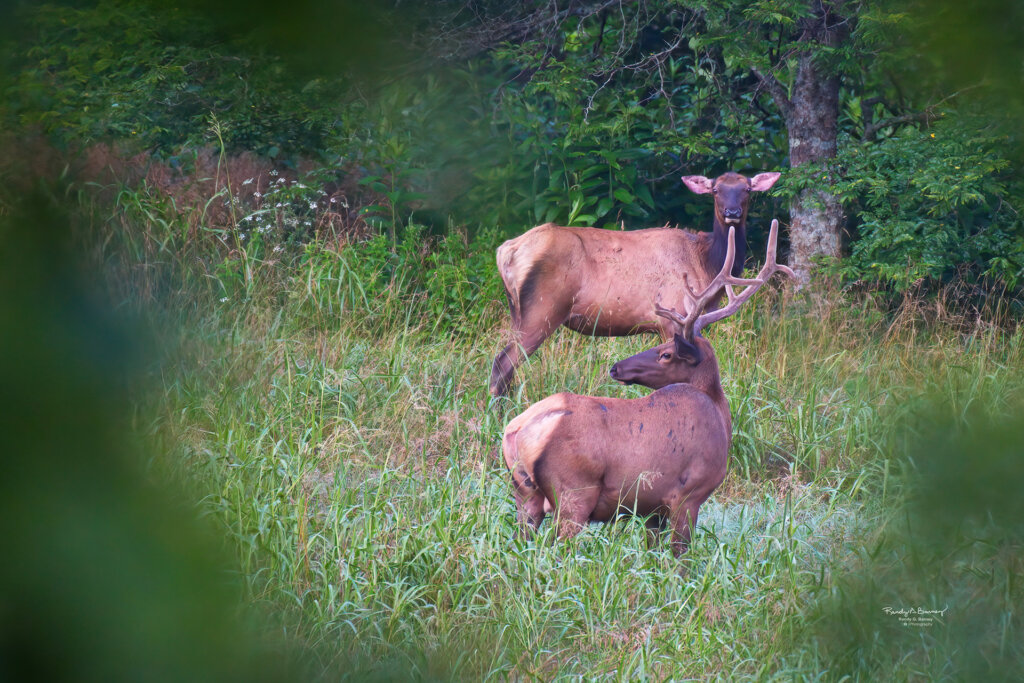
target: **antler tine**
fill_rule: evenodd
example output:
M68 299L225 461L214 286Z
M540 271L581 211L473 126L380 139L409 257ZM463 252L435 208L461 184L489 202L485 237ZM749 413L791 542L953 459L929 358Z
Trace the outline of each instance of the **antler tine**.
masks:
M727 241L727 251L723 267L707 286L699 294L694 292L690 286L686 274L683 275L683 293L687 300L689 310L684 316L674 309L665 308L656 302L655 307L656 314L676 322L682 328L684 336L688 339L693 339L693 326L700 314L721 287L725 286L725 278L731 271L735 258L735 228L730 226Z
M776 262L777 243L778 223L777 219L773 219L771 226L765 264L759 273L757 279L767 279L764 276L770 277L770 275L777 271L782 272L788 276L795 279L797 275L788 267ZM771 270L767 271L770 264Z
M659 302L655 302L655 311L657 315L671 320L681 326L685 326L686 322L686 317L673 308L668 308L662 307Z
M791 277L795 278L793 271L789 268L776 262L778 227L778 219L773 219L770 230L765 263L754 280L745 280L729 277L730 284L747 285L740 293L734 293L731 287L725 287L729 300L727 305L714 311L700 314L695 321L693 328L694 333L699 332L706 325L734 314L746 300L750 298L775 272L780 271Z

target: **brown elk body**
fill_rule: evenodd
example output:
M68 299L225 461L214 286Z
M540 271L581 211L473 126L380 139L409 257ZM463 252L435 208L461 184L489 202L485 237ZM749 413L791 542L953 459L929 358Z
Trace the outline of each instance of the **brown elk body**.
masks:
M717 360L709 342L698 334L704 325L732 314L778 269L791 275L789 269L774 263L778 221L773 221L766 263L755 280L741 280L730 275L734 252L731 244L723 268L699 296L687 291L689 311L685 317L672 309L657 308L657 314L676 323L680 329L669 342L614 364L610 376L622 382L640 384L657 389L647 397L632 399L599 398L563 393L547 397L512 420L506 427L502 444L504 459L511 472L519 520L525 531L535 530L548 512L556 512L559 537L575 536L589 521L609 521L623 511L645 516L652 532L669 522L672 530L672 548L677 555L685 552L701 505L725 478L731 435L731 413L721 385ZM704 312L724 285L730 301L723 309ZM733 292L732 285L747 285L738 295Z
M680 284L685 275L693 287L703 288L724 265L728 228L735 228L737 240L733 275L742 272L745 255L746 223L750 192L770 190L781 174L773 171L748 178L738 173L726 173L713 180L700 176L684 176L683 181L694 193L713 194L715 209L711 233L668 228L623 231L544 224L502 244L497 251L498 269L505 287L511 313L513 338L494 359L490 381L491 395L505 395L517 367L561 325L580 333L598 336L621 336L653 331L668 340L677 330L674 321L656 316L655 302L683 310Z

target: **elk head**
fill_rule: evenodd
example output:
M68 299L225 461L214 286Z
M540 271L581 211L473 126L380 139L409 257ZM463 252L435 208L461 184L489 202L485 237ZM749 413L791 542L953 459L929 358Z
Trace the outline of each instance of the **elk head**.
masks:
M714 197L715 215L716 226L740 226L745 224L749 203L749 194L754 191L766 191L772 187L782 175L778 172L770 172L760 173L749 179L741 174L733 172L728 172L712 180L698 175L681 177L684 183L692 192L699 194L711 193Z
M677 333L672 340L618 362L611 367L609 373L612 378L625 384L639 384L655 390L674 383L693 383L694 375L703 374L704 366L714 366L713 370L717 372L717 363L710 345L703 337L697 336L692 343L681 334ZM659 315L671 318L659 310Z
M618 362L610 370L610 377L626 384L638 384L656 389L675 383L690 383L705 391L719 385L717 360L709 342L700 335L701 330L708 324L732 315L778 270L791 277L796 277L788 267L776 263L778 220L772 220L765 263L755 279L743 279L731 275L735 254L735 229L730 226L727 252L723 268L701 293L693 293L684 274L683 295L690 300L689 313L685 316L656 304L656 313L677 323L682 330L671 341ZM704 312L719 290L724 287L729 301L720 309ZM733 286L745 287L738 293L734 292Z

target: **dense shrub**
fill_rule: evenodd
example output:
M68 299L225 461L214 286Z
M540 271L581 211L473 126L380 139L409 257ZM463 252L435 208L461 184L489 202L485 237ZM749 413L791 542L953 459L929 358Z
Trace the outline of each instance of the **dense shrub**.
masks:
M78 7L47 3L25 12L23 42L15 47L11 65L14 76L5 97L7 112L23 125L38 126L56 142L75 147L97 140L127 141L158 154L170 155L183 146L201 146L207 142L207 121L213 113L222 123L228 148L258 152L269 157L317 153L336 117L330 103L330 84L318 79L297 81L280 59L253 46L219 41L202 16L171 5L120 0L103 0Z
M905 125L888 138L868 143L846 137L834 165L824 168L804 169L788 178L787 190L791 192L826 182L842 199L851 218L850 252L836 268L849 281L877 282L901 291L919 285L940 285L956 276L974 284L987 277L1015 288L1024 272L1024 244L1022 240L1021 197L1023 188L1007 157L1007 137L988 131L974 118L952 111L925 130Z

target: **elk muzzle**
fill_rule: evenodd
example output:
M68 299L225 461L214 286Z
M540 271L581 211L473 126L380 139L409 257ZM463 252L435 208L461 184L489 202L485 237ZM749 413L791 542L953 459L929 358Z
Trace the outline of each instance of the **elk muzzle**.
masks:
M610 368L609 373L611 378L624 384L629 385L633 383L633 382L626 378L625 371L620 367L622 363L616 363Z
M743 208L730 208L723 210L723 214L724 222L728 225L739 225L743 217Z

